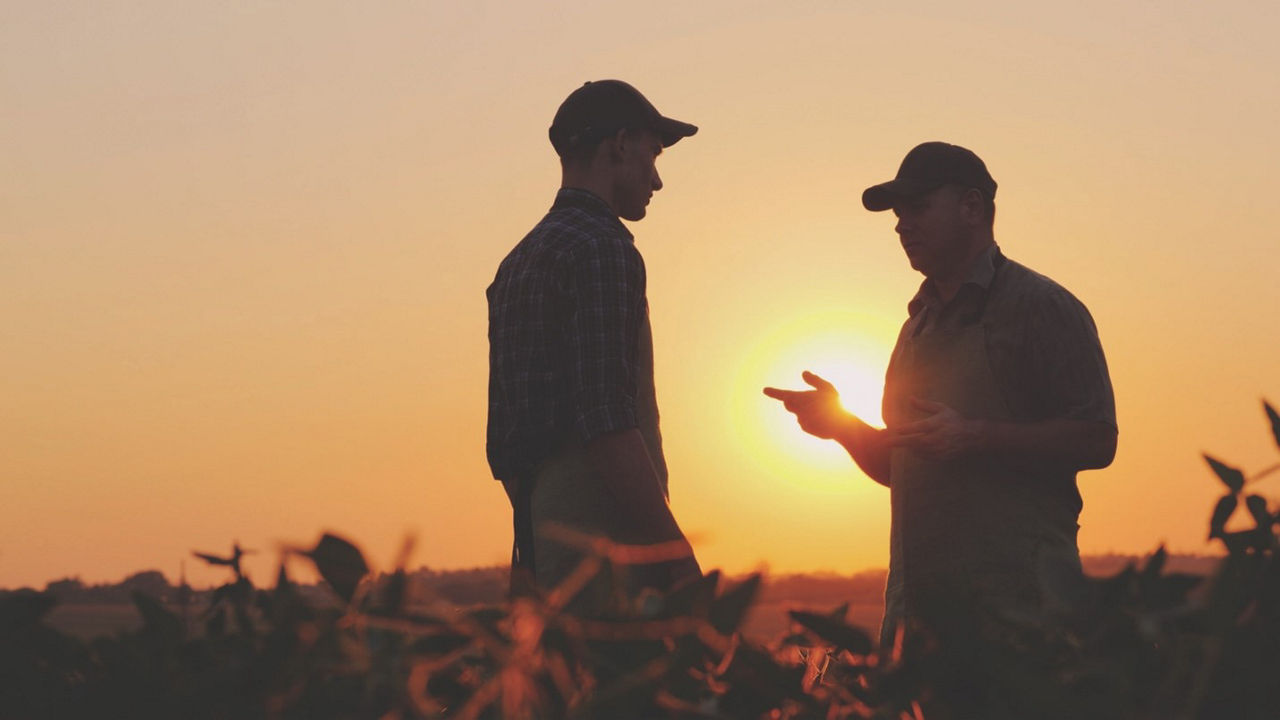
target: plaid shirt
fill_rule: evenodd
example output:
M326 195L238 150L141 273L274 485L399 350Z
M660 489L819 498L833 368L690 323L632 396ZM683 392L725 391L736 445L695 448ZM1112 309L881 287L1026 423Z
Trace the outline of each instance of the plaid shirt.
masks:
M487 455L495 479L513 479L531 474L543 460L571 439L585 442L604 433L636 427L637 361L640 333L647 331L646 268L630 233L603 199L582 189L561 188L550 211L503 260L488 290L490 358Z

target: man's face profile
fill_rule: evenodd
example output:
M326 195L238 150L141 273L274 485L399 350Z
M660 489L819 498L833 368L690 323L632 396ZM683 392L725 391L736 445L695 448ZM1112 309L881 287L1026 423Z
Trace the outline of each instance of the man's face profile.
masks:
M616 173L614 179L615 200L619 217L631 221L637 221L645 217L648 204L654 192L661 189L663 185L656 168L656 158L663 152L663 145L657 134L648 130L625 131L617 141Z
M962 192L953 186L943 186L927 193L904 199L893 206L892 211L898 220L895 229L912 268L930 278L960 260L965 251L966 224L963 215Z

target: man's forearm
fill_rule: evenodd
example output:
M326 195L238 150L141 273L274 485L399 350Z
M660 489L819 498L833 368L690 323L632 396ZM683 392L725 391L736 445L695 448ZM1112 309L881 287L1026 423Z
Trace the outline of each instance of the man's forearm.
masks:
M887 487L890 479L890 447L888 433L884 430L872 427L853 415L849 415L848 421L844 429L835 439L843 446L863 472L876 482Z
M1117 436L1116 429L1107 423L1059 419L1030 423L1016 423L975 420L974 447L976 452L1030 462L1058 464L1076 470L1096 469L1108 466L1114 458Z

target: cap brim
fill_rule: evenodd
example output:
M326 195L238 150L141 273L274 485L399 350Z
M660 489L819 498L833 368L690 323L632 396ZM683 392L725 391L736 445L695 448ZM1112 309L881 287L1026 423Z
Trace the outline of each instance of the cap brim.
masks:
M896 179L867 188L862 195L862 201L865 208L870 211L877 212L891 209L895 205L905 200L925 194L937 188L941 184L933 183L925 183L900 179Z
M685 137L691 136L697 133L698 127L691 124L665 117L659 116L657 120L655 129L662 141L664 147L669 147Z

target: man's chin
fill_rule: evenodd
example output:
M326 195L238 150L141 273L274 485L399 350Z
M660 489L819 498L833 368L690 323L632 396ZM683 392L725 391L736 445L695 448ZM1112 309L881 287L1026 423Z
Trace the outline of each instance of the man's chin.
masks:
M644 218L647 213L647 208L643 207L639 207L641 208L621 211L619 215L622 219L630 221L638 221Z

